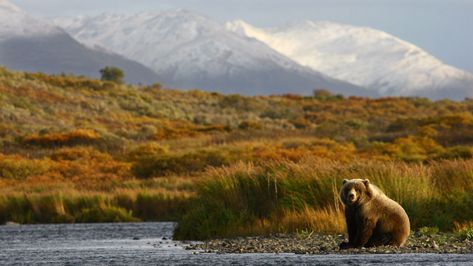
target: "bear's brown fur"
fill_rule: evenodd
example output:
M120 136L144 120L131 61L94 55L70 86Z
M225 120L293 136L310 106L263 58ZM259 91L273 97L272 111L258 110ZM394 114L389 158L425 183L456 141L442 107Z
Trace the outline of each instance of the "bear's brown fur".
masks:
M386 245L400 246L404 245L410 233L410 224L409 219L405 211L399 204L388 197L377 187L370 183L368 179L356 179L348 180L344 179L340 193L340 197L345 207L345 214L349 240L340 244L340 249L368 247Z

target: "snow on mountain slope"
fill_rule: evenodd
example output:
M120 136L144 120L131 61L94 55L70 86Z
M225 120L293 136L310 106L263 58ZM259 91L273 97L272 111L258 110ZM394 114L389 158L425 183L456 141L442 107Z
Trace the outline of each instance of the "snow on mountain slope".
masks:
M104 52L86 47L75 40L62 29L47 21L35 18L27 14L11 3L5 0L0 0L0 64L15 70L30 71L39 71L49 73L73 73L79 75L85 75L93 77L99 77L99 70L105 66L110 65L121 68L126 72L125 80L130 83L154 83L160 80L156 73L144 66L136 62L129 60L118 55Z
M381 31L363 27L358 27L328 22L313 22L309 21L268 29L256 28L242 21L227 22L227 28L242 35L254 38L265 43L273 49L303 65L310 67L330 76L365 87L382 95L416 95L434 98L445 98L461 99L466 96L471 97L473 93L473 75L445 64L421 49L400 39Z
M365 90L351 84L332 79L307 67L303 67L259 41L236 34L226 29L225 26L210 19L185 10L174 10L160 13L141 13L129 15L104 14L93 17L81 17L70 19L57 19L56 23L64 28L78 40L92 46L97 45L110 49L127 57L138 61L150 67L163 77L165 85L186 88L198 88L245 94L266 94L294 92L304 94L310 94L314 88L320 87L329 88L340 93L362 95L367 95Z
M37 36L59 34L63 32L60 28L48 22L38 19L33 18L31 17L13 4L6 0L0 0L0 41L4 39L9 38L25 36Z

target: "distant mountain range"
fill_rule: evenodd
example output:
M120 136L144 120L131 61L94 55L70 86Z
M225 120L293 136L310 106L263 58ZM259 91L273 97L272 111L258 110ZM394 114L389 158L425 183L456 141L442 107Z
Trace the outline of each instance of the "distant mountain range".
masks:
M56 22L78 39L90 45L100 45L145 64L167 79L168 83L178 86L206 86L216 84L223 85L234 77L241 81L242 77L249 82L261 77L269 81L277 81L277 84L295 84L287 76L327 76L359 86L355 89L355 94L377 96L426 96L434 99L445 98L460 99L473 96L473 75L445 64L421 49L400 39L379 30L327 22L316 22L308 21L270 29L257 28L242 21L228 22L225 27L219 23L185 10L157 13L142 13L130 15L117 15L103 14L99 16L60 20ZM247 83L243 86L237 82L231 82L236 90L245 94L244 87L255 90ZM304 86L304 79L298 78L301 82L293 87L299 93L306 93ZM330 84L323 84L319 86L333 89L341 86ZM349 90L345 87L340 90L352 95L354 90ZM267 82L263 84L275 90L274 84ZM309 83L307 89L316 87L314 83ZM287 86L281 86L283 91L288 91ZM307 67L318 73L311 74ZM258 89L257 93L266 92Z
M16 70L37 71L48 73L70 73L95 77L99 77L99 70L108 65L119 67L126 72L126 81L130 83L154 83L161 80L155 72L143 65L119 55L87 47L76 40L63 30L50 22L32 17L6 0L0 0L0 64Z
M303 65L317 70L332 77L350 82L363 87L384 96L399 95L416 95L434 98L451 98L459 99L473 95L473 75L445 64L423 50L405 41L381 31L364 27L358 27L329 22L317 22L307 21L276 28L266 29L257 28L243 21L227 22L227 28L244 36L251 37L265 43L273 49Z
M114 65L125 70L128 82L150 83L158 81L167 86L181 88L197 88L228 93L253 94L277 94L286 93L311 94L314 88L323 88L347 95L374 96L423 96L435 99L443 98L460 99L473 96L473 75L445 64L421 49L400 39L379 30L327 22L316 22L308 21L269 29L257 28L243 21L221 23L186 10L175 10L155 13L151 12L124 15L108 14L87 17L59 18L54 21L57 26L43 20L32 18L7 1L0 0L0 63L14 69L50 72L71 72L95 77L103 65Z
M200 88L229 93L252 94L296 93L309 94L316 88L328 88L338 93L367 95L367 90L329 77L308 67L302 66L291 59L275 51L262 42L242 36L226 29L224 25L207 18L185 10L175 10L161 13L142 13L130 15L120 15L104 14L94 17L81 17L73 19L64 19L55 21L77 39L91 46L102 46L146 65L150 67L163 78L162 82L166 85L181 88Z

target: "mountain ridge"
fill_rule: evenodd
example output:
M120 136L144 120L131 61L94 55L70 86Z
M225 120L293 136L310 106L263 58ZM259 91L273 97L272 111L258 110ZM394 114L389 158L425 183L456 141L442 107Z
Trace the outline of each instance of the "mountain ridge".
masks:
M263 43L250 38L242 37L226 29L224 25L204 16L182 9L162 12L146 12L125 15L104 13L97 16L55 20L57 25L61 25L73 36L84 43L92 46L100 45L148 66L164 78L164 84L174 87L189 88L199 88L222 91L227 93L258 94L290 93L311 94L314 88L322 87L329 88L335 92L351 95L368 95L364 89L346 82L340 81L301 65L273 50Z
M15 5L7 0L0 0L0 40L4 39L21 37L32 36L50 35L57 34L61 34L66 33L61 28L43 19L35 18L32 17Z
M354 84L378 91L383 96L411 96L416 95L434 98L460 98L473 95L473 75L463 70L444 64L439 60L420 48L399 38L382 31L366 27L360 27L326 21L306 21L288 24L278 27L264 29L255 27L241 20L226 23L228 29L244 36L254 38L267 44L272 48L301 64L318 70L330 76L343 80L349 80Z
M162 79L150 69L141 64L123 57L115 53L105 52L87 47L79 43L66 32L59 27L45 20L33 17L10 2L5 0L1 0L0 5L0 64L15 70L32 71L39 71L52 74L67 73L73 73L77 75L84 75L95 78L99 77L99 70L108 65L115 66L121 68L126 72L125 81L131 83L142 83L149 84L158 82Z

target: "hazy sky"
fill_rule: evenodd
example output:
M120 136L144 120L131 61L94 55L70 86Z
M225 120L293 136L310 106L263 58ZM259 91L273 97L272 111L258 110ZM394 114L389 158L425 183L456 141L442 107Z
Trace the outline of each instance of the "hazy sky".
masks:
M301 20L326 20L370 27L382 30L397 36L414 44L426 50L445 62L473 73L473 0L9 0L31 13L40 16L71 16L83 14L93 14L105 12L115 12L122 13L140 11L158 11L175 8L186 8L208 16L221 21L237 19L242 19L257 26L275 26L290 22Z

